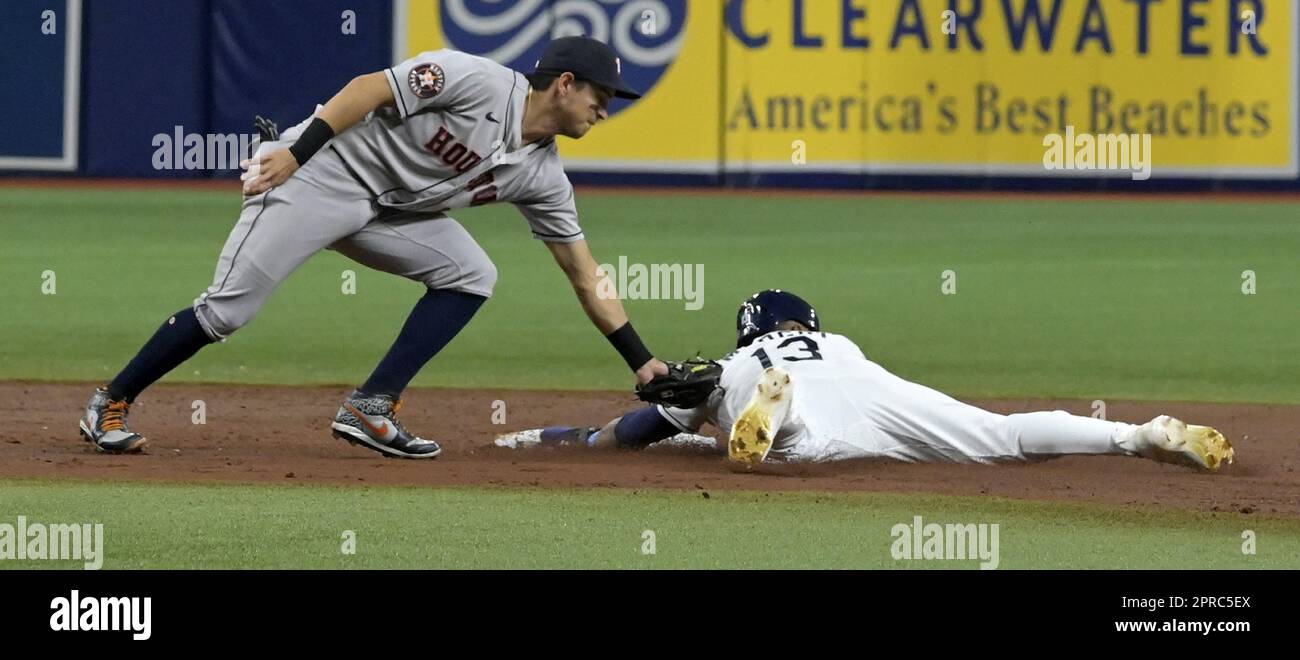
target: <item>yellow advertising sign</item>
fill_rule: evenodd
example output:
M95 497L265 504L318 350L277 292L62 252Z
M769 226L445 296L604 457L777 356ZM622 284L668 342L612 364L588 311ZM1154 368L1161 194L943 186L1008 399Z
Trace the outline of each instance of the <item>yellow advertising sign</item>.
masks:
M721 55L722 3L712 0L613 3L584 0L555 3L548 0L517 0L509 4L467 0L398 0L394 11L401 13L404 4L408 15L405 45L397 48L403 60L425 50L451 48L488 56L519 71L530 72L534 63L524 55L541 51L557 23L562 30L575 28L614 45L624 61L624 77L645 96L578 141L561 138L560 149L568 169L691 172L717 173L721 164ZM638 6L647 4L655 19L654 32L671 38L672 58L662 64L649 62L649 77L639 80L628 75L635 56L613 40L612 19L602 17L630 6L638 20L630 29L640 31L647 27Z
M1288 178L1298 175L1296 150L1298 0L689 0L630 0L626 3L519 0L507 10L479 0L409 0L406 53L445 46L516 59L508 64L526 70L521 49L544 44L551 30L528 30L536 21L609 40L625 59L640 57L636 73L647 95L582 140L560 145L571 168L644 171L806 171L1044 175L1063 173L1046 165L1065 137L1146 143L1153 176ZM1092 174L1086 166L1067 163L1065 175Z

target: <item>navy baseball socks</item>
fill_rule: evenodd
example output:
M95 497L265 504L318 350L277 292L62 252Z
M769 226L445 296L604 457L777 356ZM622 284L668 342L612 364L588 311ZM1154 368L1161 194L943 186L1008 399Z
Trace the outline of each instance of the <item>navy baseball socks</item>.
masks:
M423 366L460 332L485 301L486 297L455 291L430 290L417 302L393 345L364 385L346 401L333 425L335 434L352 442L360 441L387 455L409 458L434 458L441 452L437 443L408 434L396 420L400 394ZM148 441L139 434L131 432L127 425L129 406L142 391L214 341L203 329L192 308L177 313L162 325L107 387L95 391L80 422L81 434L103 451L115 453L133 453L141 450Z
M140 434L130 431L127 418L131 403L147 387L213 341L203 330L192 309L187 309L173 316L159 328L131 361L106 388L97 388L87 404L79 425L81 435L101 452L114 453L136 453L142 451L149 441Z
M203 347L214 342L202 328L192 307L179 312L164 322L130 362L107 387L110 400L132 402L145 389L198 352Z
M393 345L360 389L364 395L385 395L396 399L425 364L446 346L472 318L487 298L479 295L449 290L429 290L415 305Z
M482 296L455 291L429 290L414 307L394 344L361 389L368 394L387 394L396 398L420 369L449 342L468 322L487 299ZM214 342L202 328L192 307L177 313L161 326L130 362L107 387L111 400L131 403L145 389L198 352L203 347Z
M459 333L485 301L485 297L456 291L430 290L417 302L394 343L366 382L343 402L331 426L334 436L355 445L361 445L390 457L413 459L435 459L442 451L436 441L421 438L408 432L396 417L401 405L400 394L423 366Z

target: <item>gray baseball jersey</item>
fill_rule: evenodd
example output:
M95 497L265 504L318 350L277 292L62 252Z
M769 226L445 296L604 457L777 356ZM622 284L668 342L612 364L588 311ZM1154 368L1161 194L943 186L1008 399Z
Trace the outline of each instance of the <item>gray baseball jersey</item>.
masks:
M543 240L567 242L582 238L571 185L566 176L553 138L522 147L522 119L529 88L526 77L489 59L449 50L425 52L386 71L396 106L381 108L365 121L336 138L332 143L360 180L374 193L379 204L390 208L426 212L442 212L497 201L515 202L530 224L535 236Z
M211 337L222 340L251 320L282 281L317 251L331 248L366 266L419 281L428 287L491 296L497 275L495 266L475 240L447 211L497 201L513 202L522 211L536 238L551 242L572 242L585 238L578 224L572 186L565 175L553 139L521 147L522 117L529 87L523 76L485 58L445 50L422 54L385 72L395 97L395 108L382 108L336 137L281 185L265 193L245 198L242 212L223 249L210 287L194 301L197 318ZM258 145L258 156L290 146L310 122L310 118L282 133L280 141Z

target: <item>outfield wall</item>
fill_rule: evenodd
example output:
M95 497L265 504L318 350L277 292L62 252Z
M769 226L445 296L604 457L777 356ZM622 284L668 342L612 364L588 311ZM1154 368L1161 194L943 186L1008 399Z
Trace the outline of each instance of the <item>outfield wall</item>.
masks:
M6 126L0 144L0 169L7 169L5 159L47 154L55 129L51 121L32 121L47 116L55 102L31 103L32 89L39 89L41 97L72 79L81 99L73 107L74 140L80 139L75 159L60 167L49 165L37 170L43 174L64 172L88 177L237 177L238 144L253 132L252 115L261 114L288 126L305 117L358 73L388 67L392 48L392 7L387 1L321 0L282 2L250 0L2 0L0 14L0 68L18 75L0 91L0 125ZM79 57L66 60L49 55L79 28ZM42 20L42 13L57 6L54 25ZM79 9L80 23L74 14L64 7ZM352 24L342 15L351 10ZM37 168L16 167L29 173Z
M63 0L64 29L56 36L35 29L51 1L7 0L4 66L25 72L18 80L53 80L74 97L23 92L22 85L7 86L0 100L0 122L33 128L0 141L0 166L29 170L32 158L45 158L40 167L93 176L234 177L233 166L190 148L201 136L247 134L252 113L262 113L288 126L358 73L377 69L425 50L450 47L492 57L519 70L529 69L553 33L583 32L611 42L620 53L624 76L646 95L634 103L616 102L610 121L582 141L563 141L562 150L574 181L757 186L1126 189L1170 188L1291 189L1300 186L1297 126L1299 0L514 0L310 0L288 3L241 0ZM1090 151L1081 134L1136 136L1127 170L1089 170L1116 141ZM1133 180L1140 162L1149 164L1150 180ZM70 125L59 108L78 116Z

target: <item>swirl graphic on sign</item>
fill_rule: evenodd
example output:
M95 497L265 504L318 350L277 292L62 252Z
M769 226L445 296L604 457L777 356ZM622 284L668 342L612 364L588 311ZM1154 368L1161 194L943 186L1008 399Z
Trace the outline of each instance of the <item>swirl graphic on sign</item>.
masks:
M623 79L644 95L648 95L681 50L685 34L686 0L440 0L443 31L448 47L489 58L513 69L527 73L532 71L547 43L554 38L583 35L608 43L621 57ZM611 105L611 114L616 114L636 101L615 100Z

